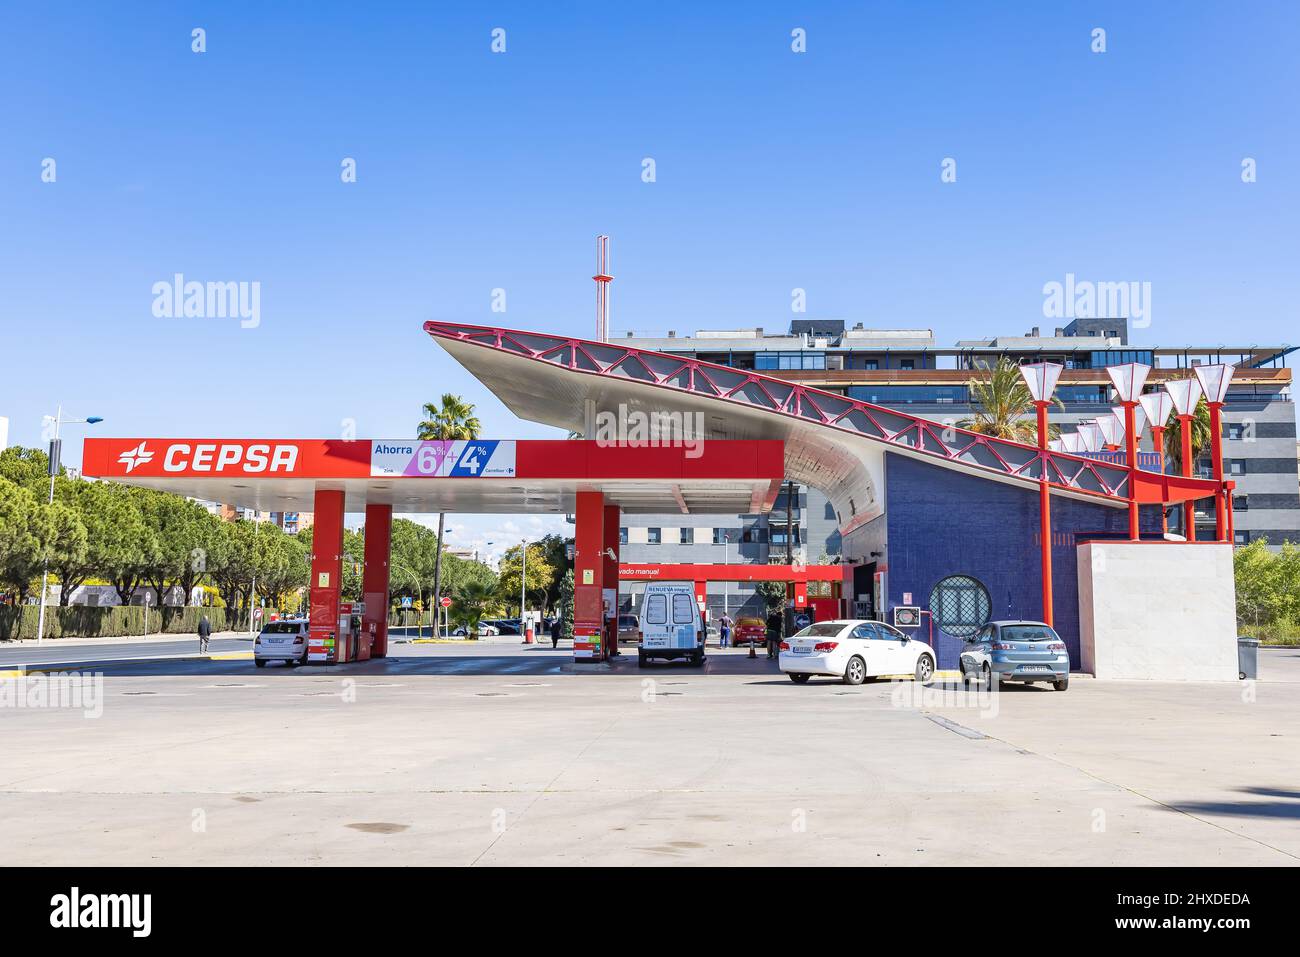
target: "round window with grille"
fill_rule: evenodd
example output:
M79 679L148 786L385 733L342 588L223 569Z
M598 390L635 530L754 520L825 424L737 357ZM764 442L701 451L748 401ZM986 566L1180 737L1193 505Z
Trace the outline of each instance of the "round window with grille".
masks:
M958 638L970 638L991 618L991 601L986 588L977 580L968 576L958 575L945 578L936 584L930 595L929 606L935 625L948 634Z

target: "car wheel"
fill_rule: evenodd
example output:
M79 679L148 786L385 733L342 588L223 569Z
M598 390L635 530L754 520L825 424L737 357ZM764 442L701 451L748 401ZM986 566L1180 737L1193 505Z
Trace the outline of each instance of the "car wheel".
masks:
M1066 691L1068 688L1069 682L1068 678L1053 682L1053 688L1057 691Z
M297 663L304 666L307 665L309 660L307 651L305 651L299 659Z
M916 681L924 683L930 681L934 674L934 660L927 654L922 654L918 659L914 675Z
M263 659L255 659L255 666L258 668L264 668L267 662Z
M806 683L809 679L811 675L804 673L789 673L789 677L794 683L801 684Z
M859 685L863 683L866 677L865 662L860 657L855 655L849 661L846 667L843 680L845 684L852 685Z
M982 665L981 674L981 683L990 688L992 688L992 673L990 665L986 662Z
M646 667L647 658L644 653L638 652L638 667L642 668Z

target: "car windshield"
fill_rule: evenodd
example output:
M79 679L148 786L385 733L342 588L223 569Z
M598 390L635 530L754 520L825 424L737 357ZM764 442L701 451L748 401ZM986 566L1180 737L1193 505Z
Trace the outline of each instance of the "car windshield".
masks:
M800 638L808 637L807 638L830 637L838 635L844 628L844 623L829 622L813 624L796 633L793 637Z
M1059 640L1058 636L1049 626L1042 624L1019 624L1015 625L1002 625L1001 630L1001 637L1006 640L1031 642L1040 641L1052 641Z
M619 617L619 627L624 628L635 628L638 624L638 619L634 616L624 615Z
M294 622L277 622L267 624L262 630L262 634L284 634L297 633L301 627L300 623Z

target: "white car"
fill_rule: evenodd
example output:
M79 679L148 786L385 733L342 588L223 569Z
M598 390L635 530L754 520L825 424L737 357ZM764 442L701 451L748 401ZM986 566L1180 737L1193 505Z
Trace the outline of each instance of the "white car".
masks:
M291 666L307 663L307 647L306 642L309 625L308 620L291 619L266 623L256 639L254 645L254 658L256 667L263 668L269 661L280 660Z
M913 675L917 681L929 681L935 673L935 654L926 642L917 640L882 622L866 620L836 620L815 623L780 643L779 668L798 684L815 675L841 678L845 684L860 685L866 678L888 675Z

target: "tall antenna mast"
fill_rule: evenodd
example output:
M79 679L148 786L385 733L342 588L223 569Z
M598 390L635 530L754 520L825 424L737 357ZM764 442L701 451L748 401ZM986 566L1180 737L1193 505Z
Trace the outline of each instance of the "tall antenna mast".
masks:
M592 277L596 284L596 337L598 341L608 341L609 331L609 284L613 278L609 273L608 235L599 235L596 239L597 274Z

